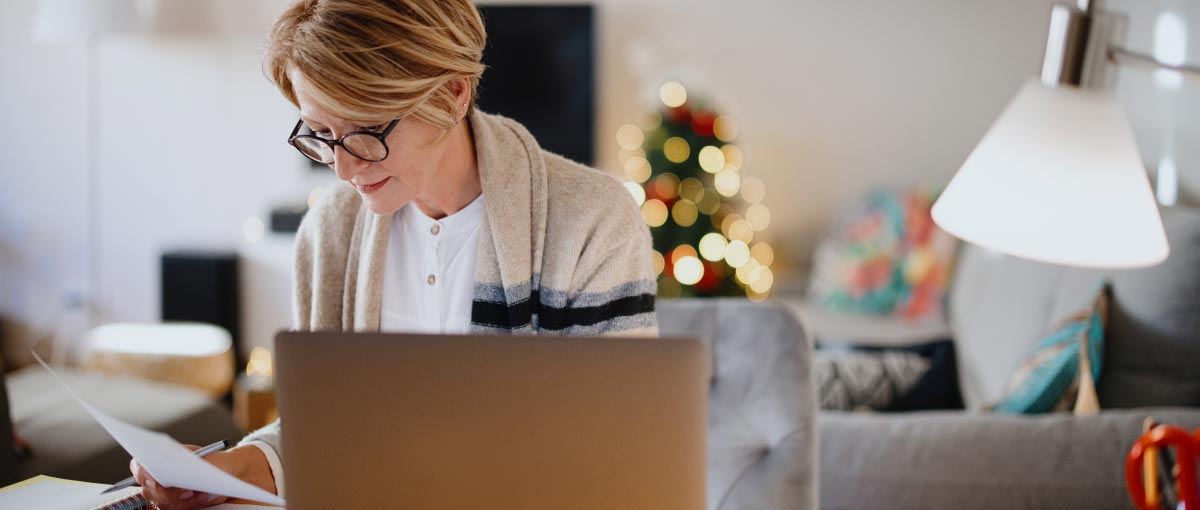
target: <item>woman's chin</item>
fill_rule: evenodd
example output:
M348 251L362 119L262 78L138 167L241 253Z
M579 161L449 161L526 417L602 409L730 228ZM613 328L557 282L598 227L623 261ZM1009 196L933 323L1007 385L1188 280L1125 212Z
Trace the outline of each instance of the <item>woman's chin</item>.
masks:
M360 194L364 202L373 213L380 215L387 215L395 212L405 205L409 201L400 197L381 196L377 194Z

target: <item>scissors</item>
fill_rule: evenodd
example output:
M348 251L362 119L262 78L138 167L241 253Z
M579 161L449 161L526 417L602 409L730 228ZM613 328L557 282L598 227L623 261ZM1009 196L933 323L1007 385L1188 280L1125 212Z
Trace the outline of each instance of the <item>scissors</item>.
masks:
M1200 510L1200 492L1197 487L1196 452L1200 450L1200 429L1193 435L1178 427L1159 425L1151 429L1140 437L1133 445L1126 460L1125 469L1125 481L1131 497L1138 510L1161 510L1157 488L1157 475L1153 466L1157 464L1157 455L1173 448L1178 470L1175 489L1183 508L1190 510ZM1148 471L1143 472L1143 466L1150 466ZM1147 487L1146 478L1152 487ZM1148 456L1151 463L1146 462Z

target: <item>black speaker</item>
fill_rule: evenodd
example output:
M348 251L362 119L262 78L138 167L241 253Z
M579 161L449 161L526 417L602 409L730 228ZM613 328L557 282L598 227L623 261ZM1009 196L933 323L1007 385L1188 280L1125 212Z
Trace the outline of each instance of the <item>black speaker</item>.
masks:
M207 323L225 328L232 336L236 367L242 367L245 363L240 349L241 327L238 264L238 256L234 252L172 251L161 255L161 320L166 321L183 321Z

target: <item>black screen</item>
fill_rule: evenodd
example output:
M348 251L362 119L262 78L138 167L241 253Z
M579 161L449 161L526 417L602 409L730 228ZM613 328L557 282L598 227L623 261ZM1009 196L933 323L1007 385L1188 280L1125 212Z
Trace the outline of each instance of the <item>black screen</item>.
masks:
M492 5L479 7L486 27L488 39L483 61L487 68L482 78L477 102L481 110L513 118L527 127L543 148L588 165L594 164L594 133L595 127L593 9L591 5L541 6Z

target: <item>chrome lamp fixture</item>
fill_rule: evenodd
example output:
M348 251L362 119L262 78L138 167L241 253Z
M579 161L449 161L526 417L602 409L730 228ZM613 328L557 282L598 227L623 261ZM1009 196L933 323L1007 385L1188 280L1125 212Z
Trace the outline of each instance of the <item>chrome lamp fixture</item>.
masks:
M932 218L943 229L961 239L1006 254L1058 265L1107 269L1125 269L1155 265L1167 259L1169 248L1156 202L1126 115L1111 92L1116 66L1129 64L1175 71L1200 78L1200 68L1168 64L1123 48L1125 16L1104 10L1098 0L1082 0L1076 5L1054 5L1040 79L1028 80L967 159L932 207ZM1080 399L1075 411L1087 413L1098 409L1086 354L1081 357Z

